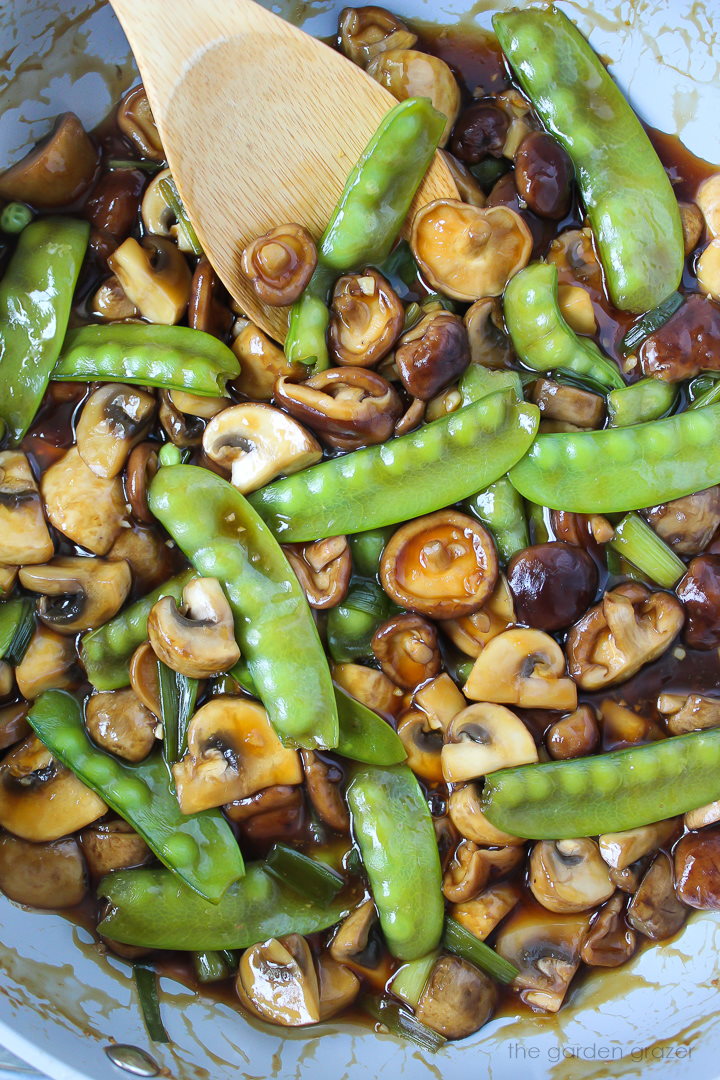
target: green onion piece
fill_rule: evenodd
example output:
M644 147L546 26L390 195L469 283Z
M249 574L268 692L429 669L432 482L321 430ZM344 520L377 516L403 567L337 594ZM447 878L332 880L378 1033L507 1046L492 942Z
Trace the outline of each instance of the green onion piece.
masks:
M15 235L21 233L26 226L33 220L34 215L32 210L25 204L18 202L10 202L5 206L0 215L0 229L7 234Z
M458 309L458 304L453 300L438 293L432 293L423 298L421 305L421 309L424 315L436 309L438 305L443 309L452 313L457 313Z
M162 662L158 660L158 672L163 731L164 754L166 762L170 765L179 760L185 751L187 742L187 729L195 708L198 691L198 680L186 676L174 671Z
M359 1006L392 1034L410 1040L422 1048L433 1053L441 1049L447 1041L444 1036L423 1024L404 1008L395 1002L367 994L359 1000Z
M415 1009L418 1004L429 978L438 955L438 951L434 950L426 955L403 965L396 971L387 985L394 995L400 998Z
M419 321L423 314L422 308L420 306L417 302L413 302L408 305L405 314L405 320L403 329L403 333L406 332Z
M224 980L235 975L238 967L237 956L230 950L196 952L192 954L193 965L196 978L202 984L210 983Z
M636 512L627 513L615 528L615 534L609 544L645 575L664 588L672 588L685 573L687 568L680 558L671 550Z
M688 405L688 409L697 409L714 404L720 400L720 379L697 397Z
M477 180L485 194L488 195L495 184L511 167L510 161L505 158L494 158L489 156L477 164L470 166L470 171Z
M174 179L169 176L159 180L158 187L163 197L172 210L177 220L178 226L184 233L194 255L202 255L203 251L178 192Z
M675 385L653 378L646 378L624 388L611 391L607 397L607 407L609 427L624 427L661 418L668 413L673 406L677 395L677 389Z
M280 843L275 843L271 849L264 865L264 869L284 885L316 903L329 903L344 886L344 879L328 866Z
M518 969L511 963L500 956L489 946L452 917L446 917L442 941L442 945L451 952L473 964L498 981L505 983L511 983L519 973Z
M165 168L165 164L146 160L124 159L109 159L107 163L108 170L132 170L136 169L151 174L155 174Z
M30 641L35 626L33 602L29 597L0 602L0 658L13 665L17 665L22 661Z
M646 338L661 328L682 305L684 301L683 296L677 291L672 293L667 297L655 308L641 316L628 331L622 340L621 349L626 355L635 351Z
M549 521L551 512L545 507L534 503L529 500L525 500L526 511L532 544L540 544L547 543L550 539L551 534L550 530Z
M133 966L133 974L144 1022L148 1035L152 1041L166 1043L170 1041L161 1018L158 994L157 975L155 969L149 965L136 962Z
M455 667L454 675L456 683L457 681L462 687L467 681L474 665L474 660L463 659Z
M406 240L400 240L386 258L377 268L390 282L396 292L405 293L410 289L414 289L418 285L419 271L410 247Z

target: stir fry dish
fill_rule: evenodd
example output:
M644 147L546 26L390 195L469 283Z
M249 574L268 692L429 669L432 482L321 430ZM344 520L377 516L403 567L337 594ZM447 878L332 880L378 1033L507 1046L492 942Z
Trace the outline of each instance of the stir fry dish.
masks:
M296 1027L359 1014L431 1051L476 1032L502 1007L556 1013L588 969L620 967L645 944L669 942L695 909L720 910L720 174L643 126L579 30L553 6L496 14L496 39L420 34L379 6L343 10L338 47L398 98L350 174L334 215L319 238L303 222L273 223L242 252L242 269L262 302L288 312L287 341L273 341L231 301L209 263L171 175L142 85L129 90L112 118L91 135L68 113L41 144L1 176L0 385L0 889L11 901L61 911L94 927L100 947L130 962L151 1039L165 1039L155 980L168 965L263 1022ZM443 154L458 195L408 209L435 152Z

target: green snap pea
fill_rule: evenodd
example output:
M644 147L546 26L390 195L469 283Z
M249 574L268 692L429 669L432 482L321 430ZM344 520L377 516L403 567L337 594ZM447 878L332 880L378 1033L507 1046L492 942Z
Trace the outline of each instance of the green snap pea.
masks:
M529 536L523 500L506 475L482 491L477 493L465 502L464 507L468 511L489 529L495 541L501 559L507 563L516 552L529 546Z
M673 407L677 394L676 385L653 378L646 378L632 385L612 391L607 397L608 420L611 427L625 427L661 418Z
M153 606L161 597L168 596L180 602L185 585L196 576L194 571L189 569L166 582L130 606L100 628L85 635L82 639L80 655L89 681L97 690L104 691L120 688L129 685L129 662L133 653L147 638L147 620Z
M519 401L523 401L523 387L519 373L511 370L497 370L486 368L479 364L470 364L459 380L459 388L463 407L493 393L504 390L511 390Z
M149 492L149 507L202 577L216 577L224 588L234 615L236 638L275 730L286 745L311 749L336 747L338 739L338 722L329 668L307 600L278 543L245 498L225 480L205 469L188 464L161 468L153 480Z
M358 581L351 586L345 599L329 611L327 623L327 639L329 652L335 662L344 662L372 658L371 639L381 623L389 617L394 607L380 586L374 580Z
M508 331L520 360L529 367L539 371L552 371L563 369L582 377L587 377L606 388L620 388L626 385L617 367L605 356L591 339L579 336L572 330L561 313L558 298L558 269L553 263L538 263L532 264L513 277L506 288L504 296L504 314Z
M656 307L679 286L684 262L683 235L677 201L666 172L641 124L595 52L566 15L553 6L510 10L493 16L493 24L501 46L518 79L546 127L568 152L597 242L611 298L619 309L642 312Z
M442 874L435 833L428 808L417 780L407 765L399 765L389 768L367 767L356 770L347 790L347 800L351 812L353 833L359 846L384 935L391 953L399 959L413 960L437 948L443 932L444 904L441 888Z
M58 357L69 318L74 291L89 236L89 224L81 220L57 217L47 217L31 223L21 232L14 255L0 285L0 381L2 385L0 413L12 443L17 445L33 421Z
M242 855L228 824L219 811L206 811L188 817L181 813L168 770L160 754L156 753L138 764L132 765L102 750L91 742L84 728L81 706L73 696L63 691L49 690L39 696L27 716L28 721L44 745L140 834L157 857L192 890L215 903L232 883L244 873Z
M109 911L98 927L101 934L114 940L142 947L189 951L202 951L246 948L270 938L296 933L303 935L318 932L340 921L352 905L343 895L326 903L314 903L290 890L264 871L264 863L251 863L246 866L245 877L231 884L217 904L209 903L188 888L173 875L162 869L136 869L115 871L100 881L97 895L109 901Z
M80 327L67 333L60 357L52 374L53 380L120 382L184 391L203 396L227 395L226 382L237 377L241 367L233 351L213 335L185 326L167 326L133 323L106 323Z
M657 742L591 757L504 769L487 776L482 795L482 809L490 822L500 829L528 839L558 839L590 836L636 828L679 815L720 799L720 728L664 739Z
M513 392L506 391L489 396L381 446L372 446L319 464L269 485L252 494L249 500L283 542L310 540L354 532L359 521L373 530L435 511L465 498L494 482L525 454L534 439L540 416L535 405L515 402Z
M378 574L380 561L382 553L394 530L390 527L370 530L349 537L349 541L354 569L359 574L365 577L372 578Z
M616 513L655 505L696 492L720 482L720 454L718 450L720 403L694 411L688 411L663 419L630 427L578 433L541 435L535 442L526 457L509 471L511 481L524 497L552 508L583 513Z

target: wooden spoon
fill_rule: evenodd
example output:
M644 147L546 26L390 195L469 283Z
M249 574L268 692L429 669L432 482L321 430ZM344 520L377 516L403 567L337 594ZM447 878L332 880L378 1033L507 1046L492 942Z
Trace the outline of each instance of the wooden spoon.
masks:
M385 113L396 103L394 97L344 56L249 0L111 0L135 55L174 179L205 252L228 290L246 314L274 338L284 342L289 309L263 306L239 268L242 251L250 241L280 223L299 222L318 238L327 224L349 173ZM409 221L418 207L437 198L457 198L457 190L446 165L437 154L415 199Z

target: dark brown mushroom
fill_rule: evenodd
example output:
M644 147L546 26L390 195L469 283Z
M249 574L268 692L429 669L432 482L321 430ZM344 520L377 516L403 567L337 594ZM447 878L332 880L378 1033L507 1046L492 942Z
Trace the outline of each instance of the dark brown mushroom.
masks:
M402 414L403 406L401 399L390 383L377 373L360 367L333 367L313 375L304 383L292 382L283 375L276 381L275 400L294 417L312 429L324 444L344 450L351 450L384 442L393 434L396 422Z
M660 851L645 874L628 908L627 920L632 927L647 937L657 941L667 940L675 935L687 920L688 912L686 907L676 896L673 881L673 865L669 855Z
M692 253L701 241L705 227L705 219L702 211L699 206L694 203L679 201L679 207L683 233L684 249L686 256Z
M573 165L566 151L552 136L545 132L533 131L524 138L515 156L515 180L519 193L532 211L541 217L558 220L566 216L570 208L573 176Z
M373 654L384 672L401 688L411 690L438 674L441 668L441 660L437 632L432 623L416 614L401 614L390 619L380 625L373 636L371 644Z
M350 817L340 787L343 777L342 769L334 762L325 760L317 753L307 750L300 750L308 796L315 810L322 821L337 832L348 833L350 826Z
M505 333L501 302L498 298L486 297L478 300L469 307L464 316L464 321L468 334L471 362L492 369L500 369L510 367L515 356L509 336Z
M682 902L692 908L707 910L720 910L720 828L716 827L685 834L674 849L675 888L677 895Z
M637 934L627 926L625 919L625 909L626 899L621 892L616 892L599 911L584 940L581 951L581 958L584 963L596 967L618 967L633 956L637 947Z
M426 401L456 380L470 364L470 350L467 330L461 318L447 311L430 312L400 339L394 356L399 376L408 393L414 397Z
M134 448L130 454L125 469L125 490L133 515L138 521L148 524L154 523L155 519L148 507L147 494L150 484L158 469L158 445L150 442L144 442Z
M128 236L137 222L140 205L140 200L146 181L146 175L140 169L118 169L106 173L102 176L84 206L84 215L94 229L112 238L115 247Z
M299 581L311 607L322 610L336 606L344 599L347 593L352 571L352 560L349 547L345 536L337 536L310 543L300 543L283 546L283 550Z
M702 555L692 560L686 573L677 586L676 592L683 604L687 617L684 638L687 645L694 649L707 650L720 646L720 555Z
M720 305L713 300L697 292L688 296L682 306L657 330L643 341L639 351L639 358L643 374L674 382L685 380L705 371L720 370Z
M76 840L72 838L59 839L51 843L32 843L5 833L0 839L0 890L14 902L40 909L63 909L79 905L87 893L87 875L84 861Z
M483 207L486 203L485 195L477 181L466 165L452 154L445 150L439 150L440 156L447 166L456 185L461 200L472 205Z
M153 527L140 525L133 521L127 527L123 528L108 554L110 560L125 560L130 566L134 588L139 595L145 595L168 580L179 568L179 552L177 547L168 545L166 536L157 525Z
M502 154L511 120L506 112L490 99L477 102L462 112L454 128L450 146L454 155L462 161L472 165L480 162L489 157L500 158Z
M475 520L454 510L446 510L418 518L397 530L384 549L380 565L380 578L385 592L398 604L435 618L448 619L466 615L481 608L494 589L498 575L497 553L490 534Z
M116 819L94 824L84 829L80 834L80 845L92 877L98 880L114 870L138 867L152 861L154 856L143 839L124 820Z
M97 150L75 113L68 112L59 116L51 132L27 155L0 176L0 199L27 203L39 209L53 209L73 203L87 188L95 176L98 160Z
M134 763L144 760L155 747L158 725L157 719L129 687L106 692L96 692L88 698L85 711L85 725L88 733L96 744L115 756Z
M165 155L144 88L140 83L128 91L119 104L116 116L118 126L123 134L128 138L142 157L158 162L165 161Z
M545 742L549 755L556 760L564 760L587 756L593 753L599 741L599 730L594 708L584 703L571 713L552 724L545 735Z
M314 240L306 228L296 223L288 223L276 227L254 240L244 249L241 260L242 270L260 301L271 306L289 306L297 300L308 284L317 264L317 252Z
M377 912L372 899L366 899L351 911L339 925L330 943L330 954L333 959L355 971L376 990L383 990L392 972L391 963L380 934Z
M144 318L153 323L173 325L179 322L185 314L190 296L191 286L191 273L184 255L170 239L148 234L140 243L130 236L107 258L108 267L117 277L126 295L138 309Z
M539 378L533 383L531 399L538 406L542 418L570 423L584 429L593 429L601 427L604 421L605 409L604 400L601 396L571 385L562 384L548 378Z
M602 515L594 514L590 515L561 511L551 511L551 518L552 529L557 539L585 549L596 561L605 562L599 546L609 541L614 536L614 529L610 522Z
M497 1004L497 985L474 965L457 956L443 955L435 963L415 1011L418 1020L449 1039L462 1039L475 1032L492 1018Z
M394 429L394 434L398 436L406 434L418 427L423 421L426 411L426 403L418 398L414 398L404 413L396 423Z
M265 845L270 842L299 840L306 835L306 809L302 786L280 784L267 787L255 794L226 804L223 809L229 818L238 824L243 837L252 843Z
M392 348L403 328L405 317L403 305L390 284L376 269L369 268L362 273L344 275L336 282L333 292L328 340L329 348L336 364L369 367L379 362Z
M646 509L642 513L657 535L679 554L695 556L700 554L710 542L720 525L720 484L693 494Z
M193 273L187 312L189 326L225 340L233 323L233 314L225 301L227 295L220 281L207 258L203 256L198 262Z
M338 24L338 37L341 51L355 63L363 67L376 56L392 49L411 49L417 41L417 36L396 16L382 7L374 6L364 6L356 8L348 7L341 11Z
M175 406L169 391L162 389L160 393L159 421L168 438L175 445L184 449L199 446L202 442L205 426L201 418L184 413Z
M578 547L562 542L554 542L531 546L520 551L511 558L507 568L507 581L513 597L518 620L530 626L551 632L566 628L581 616L595 597L598 581L598 572L596 564L587 552Z

